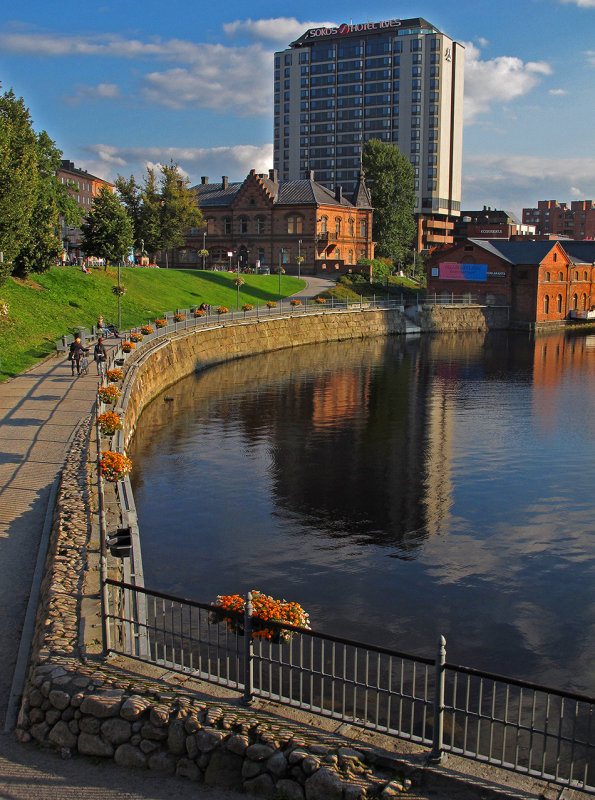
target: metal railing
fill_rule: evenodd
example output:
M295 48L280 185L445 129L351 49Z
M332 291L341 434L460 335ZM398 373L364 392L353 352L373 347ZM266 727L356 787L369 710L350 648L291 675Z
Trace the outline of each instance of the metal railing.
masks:
M240 691L246 701L258 697L431 747L430 758L438 762L449 752L562 785L595 793L595 699L446 663L445 640L441 637L437 658L429 659L313 631L267 622L267 628L274 630L272 640L258 636L258 624L251 615L250 597L243 616L205 604L107 579L109 599L108 623L112 650ZM141 655L138 642L146 643L146 654Z

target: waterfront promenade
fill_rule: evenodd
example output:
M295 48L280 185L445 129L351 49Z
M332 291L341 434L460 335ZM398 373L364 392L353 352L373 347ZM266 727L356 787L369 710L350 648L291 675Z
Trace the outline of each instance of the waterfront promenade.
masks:
M15 742L13 730L27 663L31 635L57 483L69 444L78 426L92 411L97 385L95 366L91 364L88 376L71 378L69 361L62 357L53 357L0 386L0 596L3 612L0 618L0 800L77 800L84 798L112 800L204 797L208 800L238 800L247 796L152 773L127 771L113 764L81 757L63 761L55 751L42 750L35 744L22 745ZM477 777L485 777L483 766L455 759L458 768L470 777L469 787L459 782L450 789L443 783L424 793L409 793L409 797L478 797L480 793L474 784ZM544 783L506 774L506 789L501 796L533 797L544 791ZM305 291L312 297L323 289L317 286ZM546 797L556 798L560 790L551 788ZM108 340L108 346L115 346L115 340Z

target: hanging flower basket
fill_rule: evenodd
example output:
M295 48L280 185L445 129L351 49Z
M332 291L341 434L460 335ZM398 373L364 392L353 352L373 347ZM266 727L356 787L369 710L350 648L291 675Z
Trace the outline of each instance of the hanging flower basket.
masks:
M123 341L121 344L122 351L126 353L130 352L135 349L136 349L135 344L131 341Z
M205 316L205 311L201 309L198 309L194 310L193 314L195 318L199 318Z
M130 472L132 468L132 461L127 457L120 453L112 451L103 451L100 463L101 472L104 479L110 482L115 482L123 480Z
M256 590L252 590L252 597L253 614L252 619L253 630L252 639L265 639L275 643L289 642L294 633L290 631L276 628L271 622L282 623L305 629L310 629L309 616L299 604L282 600L277 600ZM216 623L224 621L227 625L228 630L239 635L244 635L244 621L245 599L238 594L228 596L218 596L211 615L211 622Z
M121 430L123 426L122 425L121 417L117 414L113 412L105 412L97 417L100 428L101 434L105 436L112 436L116 430Z
M324 304L326 303L326 299L322 297L318 297L314 299L317 304Z
M135 343L141 342L143 339L143 333L133 332L130 335L130 341L134 342Z
M112 287L112 293L120 297L125 295L127 291L126 287L125 287L121 285L119 286L116 285Z
M145 336L152 334L153 334L154 330L153 329L150 325L145 325L141 327L141 333Z
M219 306L217 309L217 313L219 314L223 314L228 313L229 309L227 307L223 306Z
M155 319L155 324L157 328L162 328L167 326L167 320L165 319Z
M120 397L120 392L118 388L112 384L113 385L101 386L98 391L100 398L104 404L113 404Z
M273 301L268 301L266 304L269 309L272 309L277 307L277 303Z
M291 300L290 301L290 305L294 306L294 307L302 305L301 300L297 299L293 299Z
M107 378L110 383L116 383L121 380L122 380L123 376L123 371L119 368L108 369L106 374Z
M253 305L247 303L242 306L242 309L245 313L253 310Z
M185 320L185 314L179 313L175 313L177 314L174 314L173 318L175 322L180 322Z

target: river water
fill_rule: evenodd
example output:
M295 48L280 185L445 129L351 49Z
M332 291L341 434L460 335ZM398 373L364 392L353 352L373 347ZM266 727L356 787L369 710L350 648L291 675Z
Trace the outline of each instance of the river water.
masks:
M380 339L295 348L232 363L186 378L160 396L143 412L130 452L134 465L132 483L139 516L146 586L210 603L219 595L254 589L302 604L314 629L419 655L433 656L439 634L446 636L448 661L569 690L595 694L595 335L556 333L533 338L527 334L498 332Z

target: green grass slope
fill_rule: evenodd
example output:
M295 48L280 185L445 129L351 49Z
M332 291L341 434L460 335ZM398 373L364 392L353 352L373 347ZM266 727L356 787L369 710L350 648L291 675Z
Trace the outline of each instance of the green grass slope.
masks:
M118 322L118 297L111 291L118 281L117 268L95 269L88 276L76 267L56 267L25 282L10 279L0 287L0 299L9 302L9 315L0 317L0 381L13 377L55 351L55 341L78 326L91 327L102 313L105 321ZM193 270L168 270L121 268L120 281L127 291L121 299L122 329L133 327L177 308L185 308L205 302L214 306L225 305L231 310L237 308L237 287L232 283L236 274ZM244 303L259 304L291 295L304 287L305 282L291 276L281 276L279 293L279 277L246 274L240 290L240 308Z

